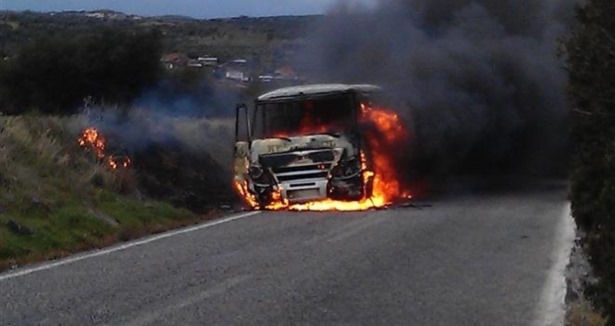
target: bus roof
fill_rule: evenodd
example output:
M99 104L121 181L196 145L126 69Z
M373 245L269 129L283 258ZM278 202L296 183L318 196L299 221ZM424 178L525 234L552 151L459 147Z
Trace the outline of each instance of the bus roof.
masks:
M377 92L381 90L379 86L364 84L312 84L310 85L305 85L282 88L269 92L258 97L258 101L265 101L283 99L303 96L320 95L327 95L331 93L343 93L347 92L370 93Z

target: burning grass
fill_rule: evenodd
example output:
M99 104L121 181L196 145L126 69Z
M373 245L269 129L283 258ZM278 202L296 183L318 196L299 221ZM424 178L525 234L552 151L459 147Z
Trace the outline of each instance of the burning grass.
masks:
M107 148L107 141L100 131L92 127L84 129L77 142L81 147L89 151L92 151L98 160L106 165L110 170L115 171L119 169L128 169L132 164L131 159L127 156L123 156L109 155L106 150Z
M100 154L86 152L75 143L76 136L70 127L78 124L75 118L66 117L62 118L30 115L31 116L0 117L0 270L38 260L61 257L80 250L105 246L115 242L131 239L143 235L193 223L212 216L199 216L184 209L178 209L166 203L141 199L135 195L124 194L132 191L121 190L135 180L133 172L128 169L114 170L108 160L96 161Z
M200 212L225 204L232 204L236 199L228 182L230 175L234 121L228 118L215 118L176 116L150 110L140 107L136 107L127 112L119 112L115 110L94 109L83 115L79 125L74 128L80 132L78 141L83 150L88 152L109 170L113 170L115 175L127 175L126 180L137 184L140 192L148 197L171 202L176 205Z

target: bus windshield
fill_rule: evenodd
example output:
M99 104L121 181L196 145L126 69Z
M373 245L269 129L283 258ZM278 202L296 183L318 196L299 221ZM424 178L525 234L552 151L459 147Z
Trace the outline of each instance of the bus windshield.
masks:
M260 105L257 109L255 125L255 138L286 137L316 134L334 134L348 132L355 126L355 116L351 98L350 96L330 98L268 103Z

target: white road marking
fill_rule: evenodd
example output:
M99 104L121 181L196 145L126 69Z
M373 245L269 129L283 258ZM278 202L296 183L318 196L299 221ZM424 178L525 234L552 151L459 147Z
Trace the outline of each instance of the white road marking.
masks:
M57 267L74 263L84 260L105 255L154 242L160 240L183 234L192 232L216 226L222 224L245 218L261 213L260 211L254 211L214 221L207 223L186 228L167 232L154 236L148 237L144 239L125 243L121 245L112 247L105 249L71 257L54 262L13 272L10 272L4 275L0 275L0 282L10 279L27 275L38 272L52 269Z
M532 325L539 326L564 325L565 311L565 296L567 287L565 277L565 272L570 260L570 256L575 237L575 225L571 213L571 209L568 203L557 226L554 247L552 254L550 258L553 263L548 273L546 281L541 293L534 319Z
M153 324L161 318L165 316L181 310L189 306L191 306L217 295L221 295L239 284L243 283L252 277L248 275L242 275L244 276L239 276L228 279L219 283L213 287L199 293L177 303L167 305L166 308L161 309L137 318L134 320L126 324L126 326L141 326Z

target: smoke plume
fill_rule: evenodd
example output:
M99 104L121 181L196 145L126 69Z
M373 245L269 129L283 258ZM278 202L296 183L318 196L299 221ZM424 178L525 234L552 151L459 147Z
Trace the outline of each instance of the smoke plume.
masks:
M128 108L110 108L93 105L86 107L74 122L71 128L74 134L79 134L84 128L93 127L100 131L107 141L106 154L116 156L127 156L134 162L131 168L136 171L139 191L148 196L159 199L168 200L175 204L201 212L208 207L235 200L230 186L234 119L233 113L235 103L239 100L239 96L235 91L213 88L204 83L198 90L184 91L163 83L158 87L148 90Z
M158 86L147 90L129 106L125 108L112 108L93 105L89 105L82 110L76 132L85 127L96 127L118 145L114 150L130 154L143 151L152 146L161 146L168 147L179 146L191 152L213 154L225 167L229 167L233 141L232 128L234 124L234 108L241 96L235 91L213 87L204 82L196 89L184 90L166 81L162 81Z
M397 108L414 130L415 167L434 174L500 172L521 172L546 173L564 169L567 149L567 110L564 93L565 73L557 56L558 41L567 31L575 2L570 0L380 0L374 8L367 9L341 3L318 30L300 62L312 80L351 83L374 83L382 85L399 104Z

